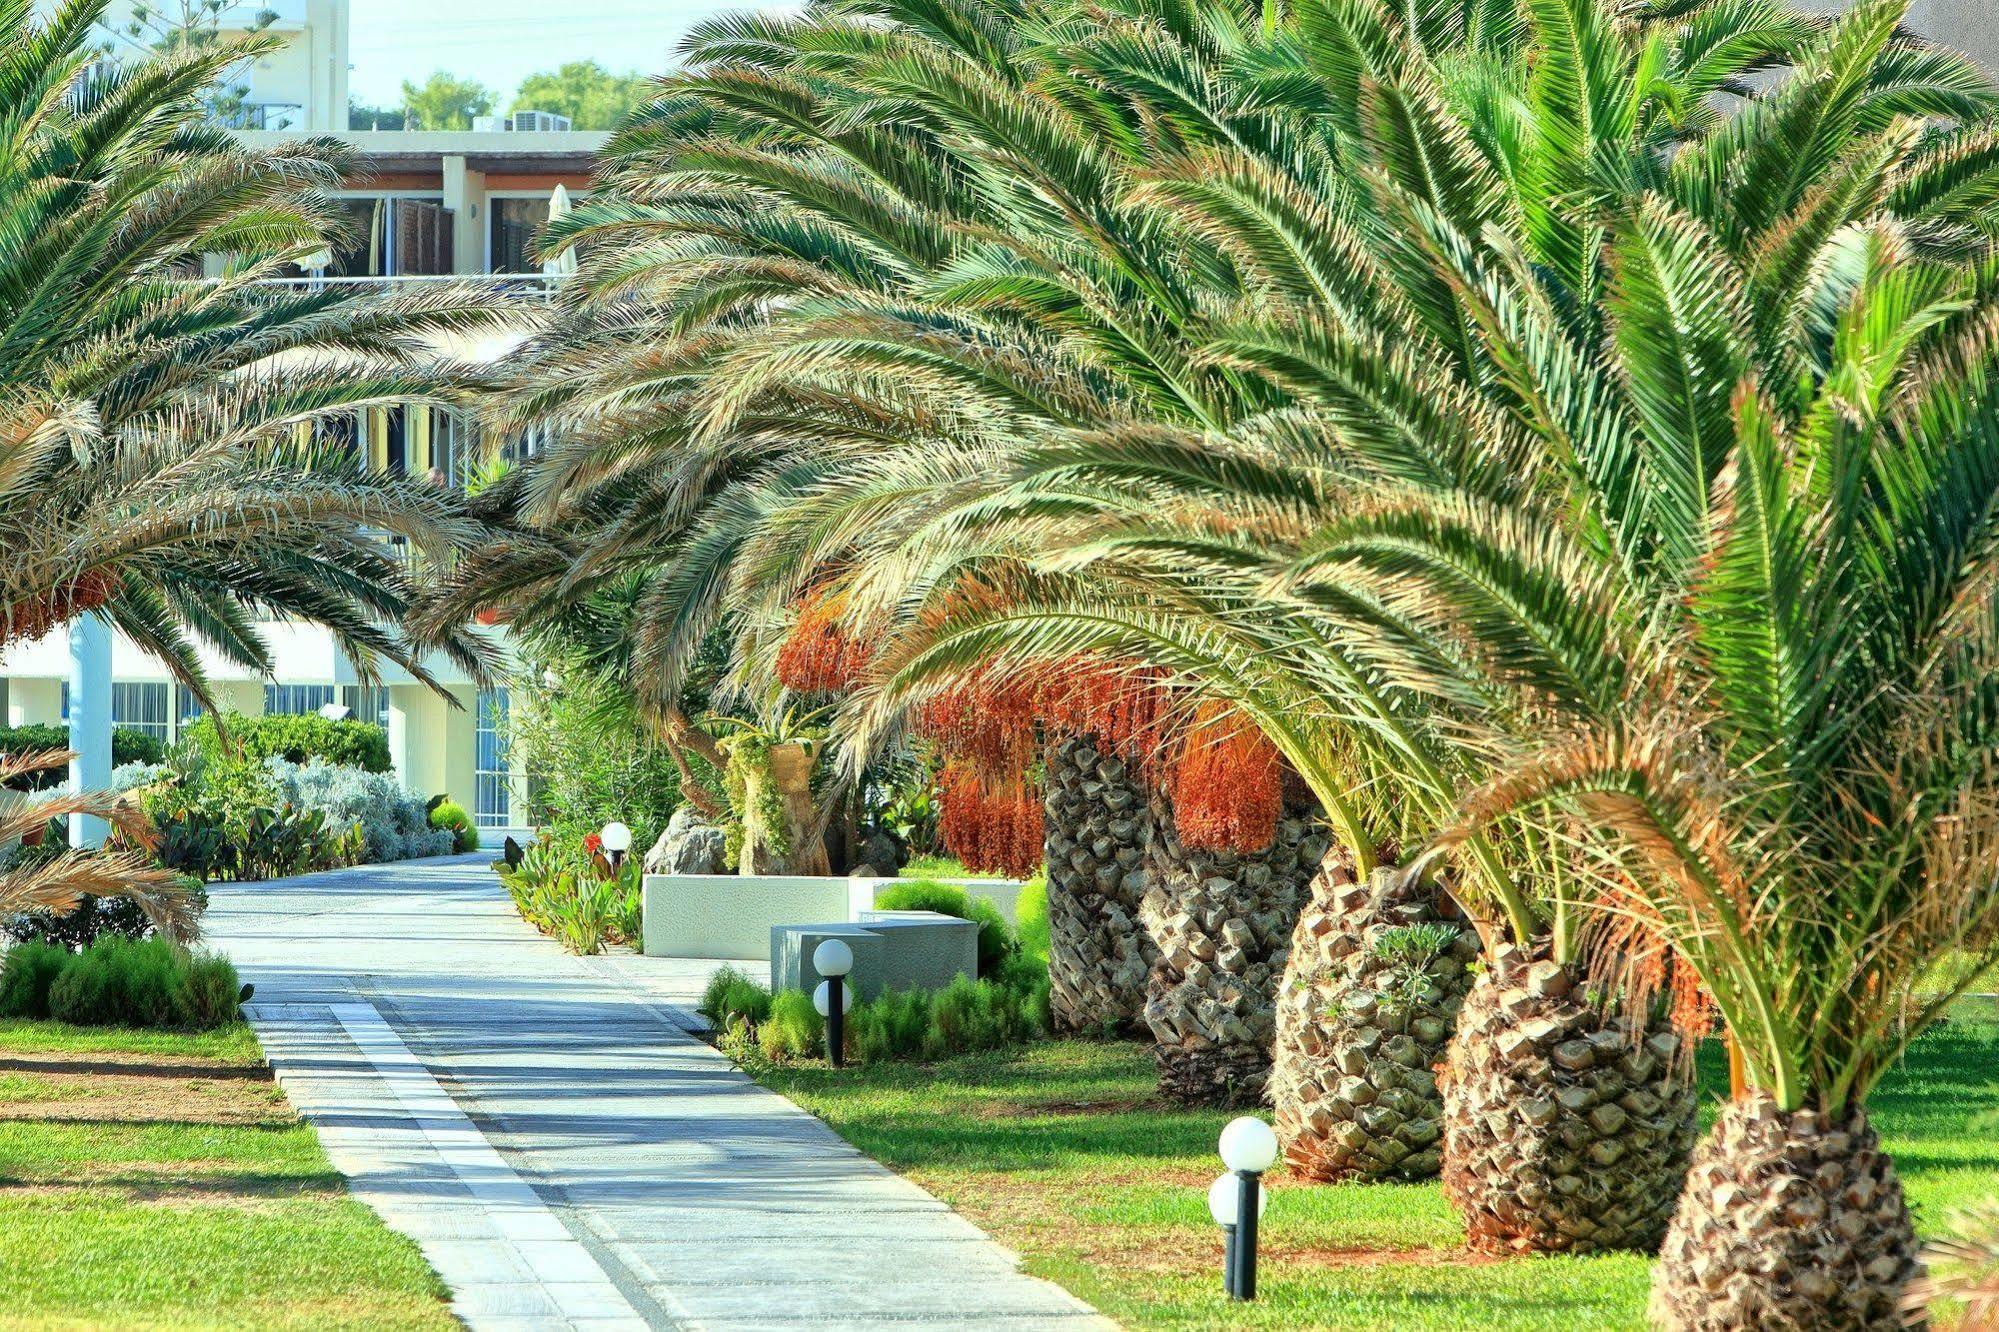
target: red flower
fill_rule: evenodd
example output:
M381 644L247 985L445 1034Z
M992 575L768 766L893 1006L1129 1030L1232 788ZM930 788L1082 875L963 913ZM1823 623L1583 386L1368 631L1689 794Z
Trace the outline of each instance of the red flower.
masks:
M585 851L593 854L602 850L602 839L599 833L593 832L585 835L582 845Z

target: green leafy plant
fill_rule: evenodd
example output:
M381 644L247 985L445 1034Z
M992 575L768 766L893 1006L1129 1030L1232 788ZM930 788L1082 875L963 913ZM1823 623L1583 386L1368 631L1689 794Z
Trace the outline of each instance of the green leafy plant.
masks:
M453 833L453 851L460 854L479 850L480 844L478 829L470 814L458 803L447 798L431 806L428 815L430 826Z
M386 732L377 724L349 719L336 721L314 714L270 714L248 717L233 712L224 714L220 729L213 715L202 716L184 730L185 741L215 759L234 752L254 761L275 756L301 766L316 757L338 767L358 768L371 773L388 773L392 767ZM236 748L232 751L224 744L223 731Z
M0 975L0 1012L10 1016L47 1017L77 1025L152 1027L203 1029L238 1020L247 991L227 959L186 949L165 940L104 937L77 953L47 945L25 945L10 951Z
M811 1057L822 1050L825 1038L824 1021L817 1012L811 997L799 991L782 991L773 996L768 1015L756 1028L757 1045L763 1056L775 1063Z

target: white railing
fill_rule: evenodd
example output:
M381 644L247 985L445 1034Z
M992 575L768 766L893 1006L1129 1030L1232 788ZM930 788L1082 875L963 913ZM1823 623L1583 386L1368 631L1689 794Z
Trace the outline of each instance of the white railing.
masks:
M552 299L557 285L564 279L544 274L485 273L473 274L367 276L310 276L264 279L258 285L282 288L317 290L332 287L379 290L384 292L414 284L460 284L485 286L497 294L519 299L546 303Z

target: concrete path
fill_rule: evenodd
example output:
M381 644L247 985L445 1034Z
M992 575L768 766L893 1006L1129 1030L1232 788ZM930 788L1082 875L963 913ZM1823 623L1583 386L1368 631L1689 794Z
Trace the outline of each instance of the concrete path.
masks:
M214 889L206 931L258 988L251 1012L287 1094L316 1125L334 1162L390 1225L415 1237L454 1293L454 1309L475 1329L791 1328L1093 1329L1111 1326L1057 1286L1019 1274L1015 1257L920 1189L859 1154L808 1114L746 1078L675 1019L699 989L699 969L569 956L518 919L482 857L458 857Z

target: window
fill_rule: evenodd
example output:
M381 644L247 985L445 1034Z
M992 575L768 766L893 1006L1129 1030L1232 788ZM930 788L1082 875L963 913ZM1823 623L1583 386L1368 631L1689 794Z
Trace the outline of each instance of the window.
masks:
M288 685L266 684L265 689L265 712L269 714L302 715L315 713L321 708L335 702L336 687L332 685Z
M111 694L112 725L139 730L155 737L164 745L171 739L168 707L169 691L166 682L113 682Z
M515 198L490 198L488 202L490 221L490 271L496 273L539 274L542 268L532 257L535 233L549 218L549 202L546 195L537 197Z
M184 685L176 684L175 730L177 734L204 714L206 709L195 695Z
M476 459L473 430L458 413L445 409L435 409L432 414L431 437L431 464L441 473L451 488L462 488L470 478Z
M388 728L389 695L387 687L355 686L342 686L339 702L348 708L352 719Z
M508 714L508 693L503 690L481 691L476 700L475 823L481 827L497 828L510 826L510 774L505 753L505 739Z

